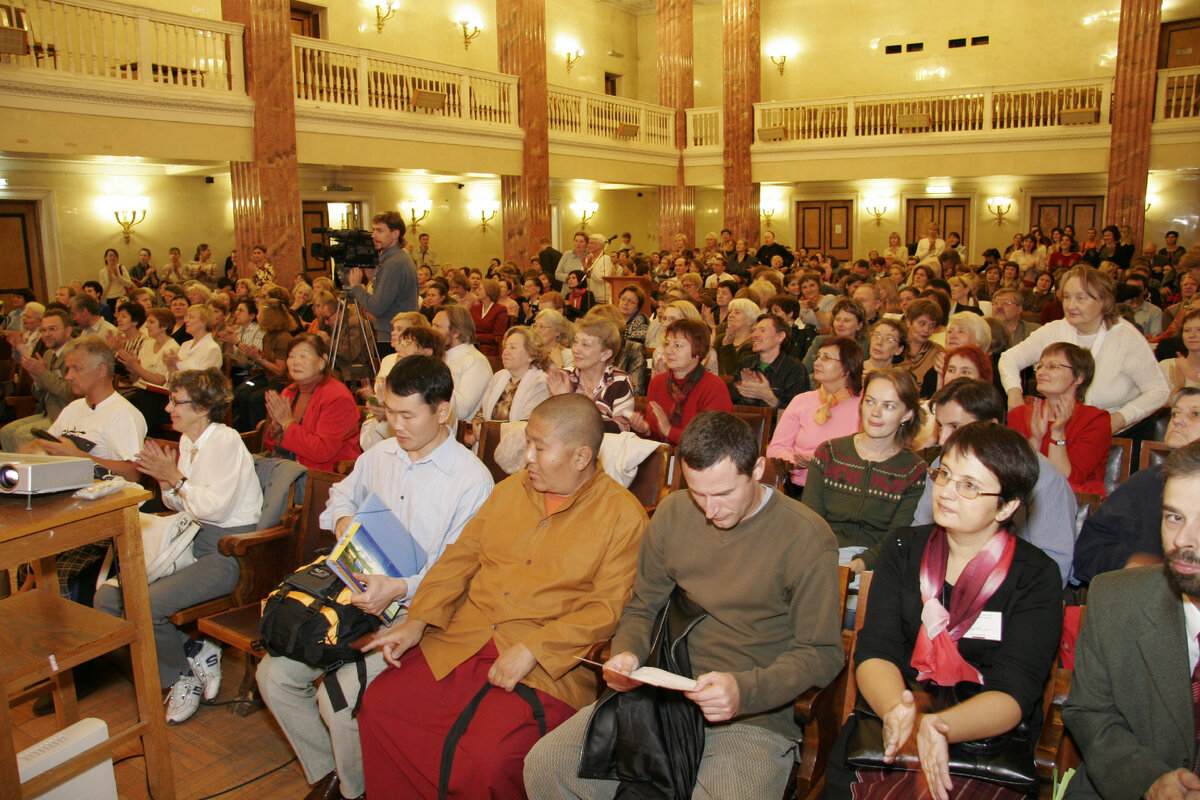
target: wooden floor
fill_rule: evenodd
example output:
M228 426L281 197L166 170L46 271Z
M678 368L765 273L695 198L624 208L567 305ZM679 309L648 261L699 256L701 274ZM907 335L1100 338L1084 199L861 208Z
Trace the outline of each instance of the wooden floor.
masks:
M264 708L244 718L232 713L231 706L201 706L194 716L183 724L167 727L177 799L194 800L218 795L223 800L300 800L310 790L290 747L270 712ZM135 700L126 657L122 666L120 660L98 662L105 681L103 688L80 701L81 717L98 717L106 721L110 728L131 722L135 716ZM16 746L22 750L55 732L54 716L34 717L29 702L12 709ZM121 800L150 800L143 757L134 757L114 765ZM217 703L232 699L240 682L244 663L240 653L227 649L223 662L223 684ZM118 758L141 753L140 742L118 752ZM225 791L251 780L242 788Z

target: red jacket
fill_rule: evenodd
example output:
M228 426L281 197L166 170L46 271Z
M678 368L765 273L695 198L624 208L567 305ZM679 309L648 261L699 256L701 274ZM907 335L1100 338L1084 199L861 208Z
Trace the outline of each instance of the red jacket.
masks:
M501 341L509 325L508 311L498 303L494 303L484 316L482 312L482 302L470 307L470 313L475 325L476 343L477 348L485 355L495 356L499 355Z
M647 391L647 411L645 417L651 428L649 438L677 445L683 430L693 417L701 411L714 410L732 412L733 408L729 392L723 380L714 374L706 371L686 399L681 414L681 425L664 432L659 431L655 416L649 409L649 402L657 402L669 416L673 404L667 382L674 379L671 371L665 371L651 379Z
M286 428L281 442L274 441L269 428L264 436L264 449L269 452L278 444L295 454L298 462L307 468L333 472L339 460L355 460L362 452L359 442L359 411L353 395L346 385L332 377L327 377L316 386L302 419ZM298 390L293 382L282 391L282 397L294 408Z

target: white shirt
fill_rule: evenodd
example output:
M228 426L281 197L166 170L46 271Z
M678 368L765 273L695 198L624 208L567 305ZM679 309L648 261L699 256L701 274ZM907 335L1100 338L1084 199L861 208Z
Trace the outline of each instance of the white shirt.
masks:
M79 332L79 336L92 335L96 335L102 337L107 343L108 334L113 333L117 333L116 327L100 316L97 321L90 326L81 328Z
M1123 416L1127 425L1136 423L1162 407L1168 400L1170 389L1146 340L1134 326L1122 320L1110 328L1102 327L1100 333L1084 338L1066 319L1051 322L1030 334L1025 340L1004 352L999 361L999 371L1005 391L1020 387L1020 371L1038 361L1045 347L1056 342L1067 342L1090 350L1095 361L1095 376L1085 396L1085 403Z
M1200 659L1200 643L1197 638L1200 633L1200 608L1185 596L1182 600L1184 606L1185 626L1188 638L1188 650L1190 671L1194 671L1197 663Z
M202 338L189 340L180 345L178 353L179 357L178 370L201 370L211 367L221 368L223 363L223 357L221 349L210 333L206 333Z
M176 511L187 511L202 522L216 527L227 528L258 524L262 513L263 496L252 458L238 433L222 423L211 423L194 443L187 435L181 436L177 468L188 478L178 493L167 491L163 493L163 503Z
M106 300L120 299L126 296L127 292L134 284L125 265L118 265L118 272L116 276L112 276L106 266L100 270L98 281L102 287L102 297Z
M412 597L424 576L448 545L456 541L467 521L471 519L490 494L494 484L490 472L470 451L449 436L433 452L415 463L394 437L370 449L358 459L351 474L331 487L328 504L318 520L322 528L332 530L340 518L353 515L371 492L375 493L409 531L427 553L428 559L416 575L404 576L408 584L408 593L401 601L407 603Z
M610 257L605 254L597 257L593 262L587 276L587 287L593 294L597 303L610 303L610 288L608 283L602 278L617 274Z
M512 400L508 420L513 422L517 421L528 420L534 408L549 397L549 392L546 372L531 366L520 380ZM495 419L492 415L499 398L512 379L511 373L506 369L502 369L493 376L487 388L481 407L485 419Z
M456 420L472 420L480 407L484 393L492 377L492 370L487 358L471 344L461 344L447 350L444 359L452 374L454 387L452 402Z
M929 236L927 235L918 242L916 250L914 254L918 261L922 261L931 256L935 258L941 255L946 248L946 242L942 239L938 239L931 245Z
M66 406L47 431L53 435L71 434L96 444L88 454L106 460L131 461L141 449L147 433L147 426L142 413L120 394L113 392L93 409L83 397L73 401Z
M180 348L179 344L168 337L161 348L155 353L156 342L152 340L145 342L138 352L138 360L143 368L157 375L168 375L169 371L164 361L164 356L171 353L178 353ZM136 388L146 389L151 384L140 378L132 384ZM162 387L166 384L155 384Z

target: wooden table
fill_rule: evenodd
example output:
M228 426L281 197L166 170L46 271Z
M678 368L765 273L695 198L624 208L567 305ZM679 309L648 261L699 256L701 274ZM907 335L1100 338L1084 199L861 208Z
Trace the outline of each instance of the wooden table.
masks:
M39 589L0 600L0 793L6 798L31 798L112 757L113 750L135 739L142 739L151 794L158 800L173 800L175 795L167 745L137 504L150 496L145 489L131 487L95 501L77 500L65 492L33 498L33 510L26 510L26 497L0 494L0 569L34 561L40 569ZM108 740L24 784L20 785L9 703L27 698L33 686L49 678L55 685L56 713L60 727L78 720L70 668L128 644L131 650L139 720L110 734ZM68 549L112 538L122 567L122 582L127 621L60 598L53 556Z

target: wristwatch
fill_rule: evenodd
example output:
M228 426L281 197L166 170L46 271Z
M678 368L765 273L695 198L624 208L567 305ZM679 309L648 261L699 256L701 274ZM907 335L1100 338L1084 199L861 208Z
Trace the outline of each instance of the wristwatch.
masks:
M175 484L170 487L170 492L178 494L187 479L187 476L182 476Z
M1064 439L1052 439L1050 443L1059 446L1066 446L1068 440Z

